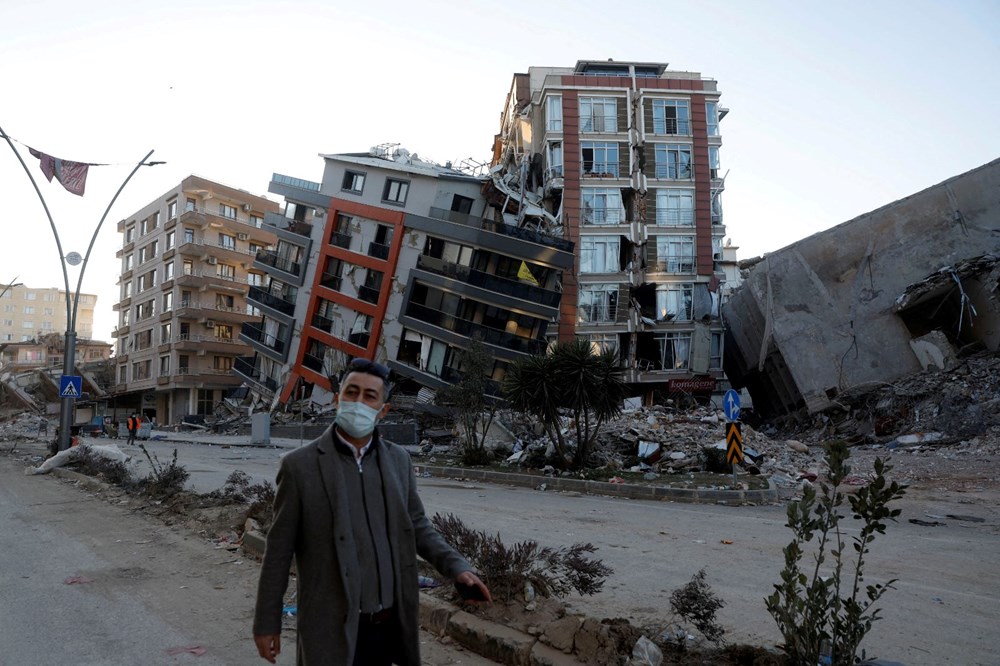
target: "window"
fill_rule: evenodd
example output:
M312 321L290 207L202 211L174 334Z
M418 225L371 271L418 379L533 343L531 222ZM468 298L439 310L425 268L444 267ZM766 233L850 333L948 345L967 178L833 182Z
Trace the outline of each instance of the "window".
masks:
M597 355L609 350L616 350L618 347L618 342L617 335L610 334L608 335L590 335L586 337L591 346L592 353Z
M150 348L152 345L152 330L147 330L134 335L134 350L142 350Z
M554 141L548 143L547 149L548 153L548 177L563 177L564 173L563 168L563 145L561 141Z
M206 389L198 389L197 396L196 413L200 415L209 416L214 415L214 390Z
M183 275L193 275L194 273L193 264L193 260L183 260Z
M693 273L695 269L694 236L661 236L656 236L657 271L671 273Z
M582 188L581 193L582 215L584 223L595 225L611 225L620 224L625 221L625 212L623 207L620 189Z
M172 310L172 292L165 292L162 297L162 312L167 312Z
M25 300L27 300L32 301L37 300L37 296L35 292L27 292L24 296Z
M185 211L195 211L197 207L197 201L193 198L186 198Z
M218 240L218 245L224 249L235 250L236 246L236 240L235 236L230 235L222 233L219 233Z
M709 368L715 370L722 369L723 365L723 333L719 332L711 332L711 342Z
M716 102L706 102L707 134L710 136L720 136L719 123L718 106Z
M580 241L580 273L612 273L620 271L620 240L618 236L591 236L583 235Z
M356 317L350 333L348 337L348 342L361 347L367 347L369 343L372 323L372 317L361 313L357 313Z
M582 132L605 132L610 133L617 132L617 98L581 97L579 101L580 111L580 124Z
M685 135L690 134L690 118L688 101L654 99L652 103L653 117L653 133L660 135Z
M215 336L220 339L227 340L233 340L233 329L232 325L226 324L217 324L215 328Z
M190 228L184 228L184 243L194 243L194 230Z
M122 364L119 368L119 372L118 383L121 384L125 384L127 380L127 366Z
M34 328L34 324L33 321L23 321L22 324L22 328L26 329L30 329Z
M160 344L168 344L171 340L171 324L172 323L168 322L161 325L160 330Z
M228 280L235 280L235 267L231 265L225 264L218 264L217 271L218 276Z
M249 217L249 224L257 229L262 228L264 221L263 217L256 215L251 214Z
M153 241L146 246L140 248L138 262L140 265L154 258L157 253L157 241Z
M581 142L584 175L618 177L619 173L618 155L619 147L617 143L611 142Z
M213 361L213 368L217 371L228 371L232 369L233 361L232 357L224 356L214 356Z
M123 265L123 272L127 272L133 268L133 254L128 254L124 256Z
M578 304L578 323L614 322L617 315L618 285L612 284L588 284L580 286Z
M474 201L472 198L466 197L454 193L451 207L451 211L457 212L470 215Z
M655 178L662 179L692 179L691 156L691 147L686 145L666 144L655 145Z
M231 219L236 219L237 215L235 207L224 203L220 203L219 210L219 214L223 217Z
M235 300L232 295L224 294L216 294L215 305L216 309L222 311L233 311L235 306Z
M656 224L662 226L692 226L694 222L694 192L690 190L666 189L658 189L656 193Z
M168 376L170 373L170 358L168 354L164 356L160 356L159 361L159 376Z
M179 355L178 360L178 372L183 373L189 372L189 356L185 355Z
M247 277L248 285L262 287L264 284L264 274L253 272L248 272Z
M718 179L719 177L720 166L719 147L711 146L709 148L709 161L710 177L713 179Z
M175 200L167 203L168 212L168 219L174 219L177 215L177 201Z
M169 231L165 236L165 250L168 250L174 247L175 235L175 231Z
M13 312L16 310L16 306L11 304L8 304L4 306L4 311L7 312Z
M24 306L23 309L23 313L26 314L34 314L35 310L34 306Z
M125 243L127 244L133 242L135 238L135 227L133 222L133 226L128 227L125 232Z
M691 335L690 332L669 332L657 337L660 346L662 369L669 370L687 369L689 365Z
M562 132L562 100L561 96L549 96L546 100L546 126L548 131L558 132Z
M717 191L713 193L711 207L711 220L713 224L722 224L723 220L723 213L721 203L721 191Z
M358 288L358 295L359 299L372 303L378 303L383 277L383 273L380 271L368 269L366 273L364 284Z
M346 249L350 249L351 239L351 225L352 217L341 214L337 214L329 240L330 245Z
M688 283L679 283L675 284L661 284L657 286L656 297L657 319L661 321L688 321L692 319L693 285Z
M345 172L341 190L343 190L358 194L362 193L365 180L365 173L349 170Z
M387 178L383 193L382 200L386 202L400 204L405 204L407 196L409 184L407 181L403 181L390 178Z
M164 267L164 281L173 279L174 275L174 261L167 262Z
M8 319L4 320L4 325L8 327L12 327L13 325L13 320L11 319Z

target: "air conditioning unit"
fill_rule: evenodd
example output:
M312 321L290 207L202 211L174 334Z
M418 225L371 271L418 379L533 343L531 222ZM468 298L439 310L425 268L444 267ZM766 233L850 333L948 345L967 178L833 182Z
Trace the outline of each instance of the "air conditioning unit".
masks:
M238 240L243 241L247 241L249 238L248 234L244 233L238 233L237 236Z
M252 209L252 204L248 203L244 203L246 204L243 204L243 210L246 212L250 212Z
M211 265L215 265L219 262L217 258L213 256L209 256L207 259L207 263Z
M214 320L208 319L210 320L206 320L204 324L206 328L215 328L215 324Z

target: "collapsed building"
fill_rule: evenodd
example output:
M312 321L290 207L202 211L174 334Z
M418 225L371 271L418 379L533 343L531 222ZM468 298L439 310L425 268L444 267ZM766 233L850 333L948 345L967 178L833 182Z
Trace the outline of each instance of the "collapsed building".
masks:
M759 258L742 262L745 280L723 307L727 330L725 369L734 386L748 388L756 410L764 416L778 416L804 410L812 414L837 404L838 395L860 391L930 368L948 369L957 356L984 350L995 353L1000 347L1000 160L994 161Z

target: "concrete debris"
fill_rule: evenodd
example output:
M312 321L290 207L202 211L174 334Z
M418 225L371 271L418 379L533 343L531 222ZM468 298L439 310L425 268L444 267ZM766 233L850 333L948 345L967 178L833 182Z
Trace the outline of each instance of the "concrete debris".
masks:
M125 463L129 462L131 458L123 452L114 444L104 445L91 444L84 439L79 445L59 452L45 461L36 468L30 467L25 469L25 473L29 475L45 474L58 467L62 467L78 460L84 455L88 454L107 459L114 462Z

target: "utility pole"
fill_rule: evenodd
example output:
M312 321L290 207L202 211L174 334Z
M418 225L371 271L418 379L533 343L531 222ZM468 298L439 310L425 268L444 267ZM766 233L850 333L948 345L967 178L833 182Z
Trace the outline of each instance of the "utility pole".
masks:
M151 150L135 166L122 183L106 208L92 235L86 254L82 259L82 264L75 291L71 293L69 278L66 264L75 265L81 261L78 253L64 253L58 232L46 202L31 172L9 136L0 128L0 132L18 159L34 188L48 219L56 244L64 280L66 303L67 325L64 341L64 353L63 376L72 376L75 370L76 333L76 320L81 286L86 267L98 234L113 205L124 188L141 166L155 166L165 162L146 162L155 151ZM74 408L74 398L63 397L61 401L58 449L63 450L70 448Z

